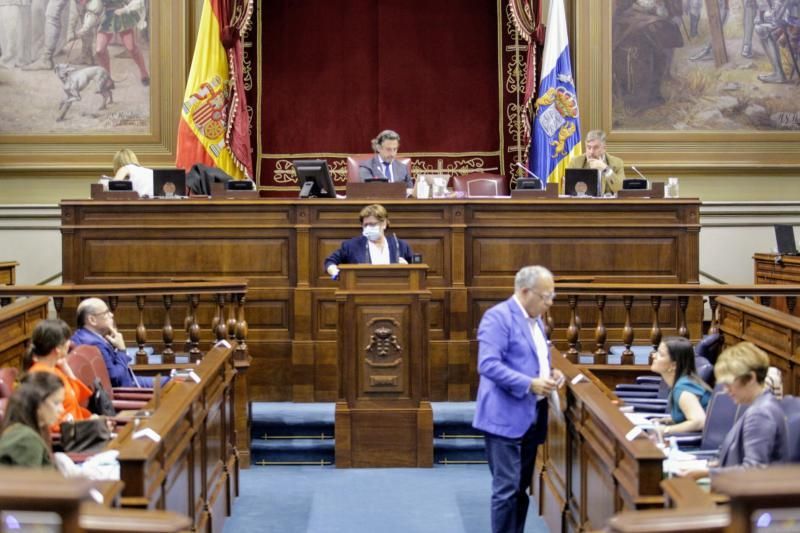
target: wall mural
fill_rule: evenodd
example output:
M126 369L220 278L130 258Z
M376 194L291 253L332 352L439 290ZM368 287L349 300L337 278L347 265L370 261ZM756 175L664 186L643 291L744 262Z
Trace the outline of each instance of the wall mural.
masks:
M0 0L0 134L31 135L71 134L82 135L102 133L141 134L150 132L150 19L149 0Z
M615 0L612 18L613 110L613 126L615 130L715 131L800 131L800 0L717 0Z

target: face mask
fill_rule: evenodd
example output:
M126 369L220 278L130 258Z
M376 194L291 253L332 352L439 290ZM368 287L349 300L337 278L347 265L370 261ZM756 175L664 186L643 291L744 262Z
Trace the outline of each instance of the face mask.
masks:
M362 234L371 241L376 241L380 239L381 235L381 229L379 225L368 225L363 228Z

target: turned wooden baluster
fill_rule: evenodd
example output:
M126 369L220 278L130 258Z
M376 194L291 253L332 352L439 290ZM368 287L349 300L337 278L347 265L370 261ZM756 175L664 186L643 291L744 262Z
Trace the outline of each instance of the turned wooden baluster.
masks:
M162 336L164 344L164 348L162 352L162 363L170 364L175 362L175 353L172 346L174 330L171 324L170 312L172 304L172 295L165 294L163 296L163 300L165 315L162 331Z
M634 364L634 355L631 349L634 338L634 332L632 327L631 312L634 296L632 295L623 295L623 303L625 310L625 321L622 333L622 338L625 348L621 357L621 364Z
M199 296L195 294L189 295L189 309L190 317L187 331L188 333L188 352L190 362L195 362L199 360L201 356L201 352L199 348L200 328L197 319L197 308L199 304Z
M212 323L216 341L215 343L225 339L227 331L227 328L225 320L225 295L222 293L216 293L217 309L217 313Z
M606 342L607 335L607 331L604 324L603 315L604 308L606 301L606 295L598 295L596 298L596 302L598 313L598 319L595 332L596 350L594 351L595 363L598 364L607 364L607 352L604 347Z
M709 304L711 311L711 322L708 334L719 334L719 327L717 314L717 310L718 304L715 296L709 296Z
M145 324L144 313L146 296L142 295L138 295L136 298L136 303L138 310L138 324L136 330L136 339L138 347L136 355L136 364L148 364L148 356L144 349L147 339L147 332Z
M679 320L678 335L687 339L689 338L689 333L687 325L686 315L686 311L688 306L689 298L688 296L678 296L679 310Z
M236 302L237 319L235 332L236 340L236 346L234 354L234 358L237 360L246 360L248 348L246 342L248 327L245 318L245 313L244 308L246 297L245 293L235 294Z
M62 308L63 310L64 298L62 297L54 296L53 298L53 302L56 313L56 318L61 318Z
M566 355L568 360L573 363L577 363L579 354L578 345L580 330L578 323L577 314L578 295L569 295L568 300L570 311L570 323L567 332L567 339L569 348Z
M654 349L657 349L661 341L662 335L658 315L661 303L661 296L651 296L651 305L653 309L653 320L650 339Z
M228 317L226 325L228 338L232 345L235 338L235 332L237 320L236 315L236 296L232 293L227 296L227 299L230 304L228 307Z
M796 305L796 296L788 296L786 297L786 301L787 309L789 314L794 314L794 312Z
M110 310L112 314L116 314L116 312L118 305L118 297L116 296L111 296L107 298L109 310Z

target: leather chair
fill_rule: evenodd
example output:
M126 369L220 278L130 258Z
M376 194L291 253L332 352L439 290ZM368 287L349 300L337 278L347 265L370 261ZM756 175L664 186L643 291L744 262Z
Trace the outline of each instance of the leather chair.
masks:
M117 410L136 409L141 409L152 396L152 389L145 389L125 387L112 388L107 368L100 352L95 346L81 345L74 348L67 357L68 363L78 379L91 388L93 387L94 379L99 378L102 385Z
M347 183L360 183L361 181L359 174L359 164L364 161L371 159L376 154L372 153L365 154L355 154L347 157L346 163L347 165ZM411 158L398 158L398 161L410 167Z
M12 367L0 368L0 422L2 422L8 401L13 391L13 388L17 378L18 370Z
M800 463L800 397L792 396L786 396L781 401L781 405L785 414L787 425L788 455L785 459L786 462L795 463Z
M463 192L466 197L486 197L507 196L510 194L508 181L504 176L487 173L475 172L464 175L454 176L451 181L454 192Z

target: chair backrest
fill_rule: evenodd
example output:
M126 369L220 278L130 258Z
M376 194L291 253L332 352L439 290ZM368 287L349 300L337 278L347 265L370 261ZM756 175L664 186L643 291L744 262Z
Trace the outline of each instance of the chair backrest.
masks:
M67 356L67 361L75 376L92 389L95 378L100 378L101 383L108 396L113 399L113 390L107 368L103 359L102 355L97 347L89 345L81 345L74 348Z
M785 459L786 462L796 463L800 462L800 397L792 396L785 396L781 401L781 406L786 417L787 427L788 455Z
M18 369L13 367L4 367L0 369L0 398L7 398L11 396L18 373Z
M707 408L706 421L704 426L701 444L701 448L705 450L710 450L719 448L726 435L740 415L746 410L737 406L730 396L719 386L714 389L711 399Z
M695 356L695 362L696 372L699 378L703 380L707 384L712 387L713 385L712 381L714 376L713 371L713 366L708 359L702 356Z
M366 154L355 154L347 157L346 163L347 165L347 183L360 183L361 181L359 174L359 164L374 157L375 153L368 153ZM409 166L411 162L411 158L398 158L398 161L404 165Z
M504 176L487 173L475 172L464 175L453 176L452 180L453 190L457 192L462 192L468 197L485 197L506 196L510 195L508 181Z
M706 336L694 346L695 355L699 357L703 357L713 365L721 351L724 343L723 338L719 333L713 333Z

